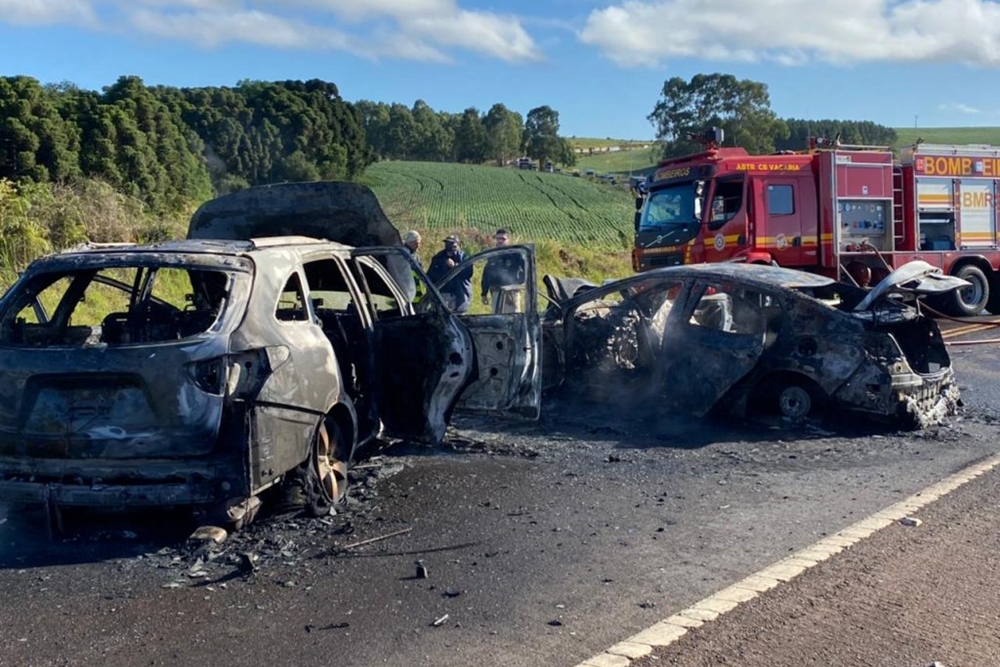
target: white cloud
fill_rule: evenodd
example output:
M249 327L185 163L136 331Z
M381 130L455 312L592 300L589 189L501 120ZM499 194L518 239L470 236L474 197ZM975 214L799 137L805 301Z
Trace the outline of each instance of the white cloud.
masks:
M86 0L0 0L0 22L20 25L82 24L96 27L98 20L90 2Z
M956 111L965 114L974 115L983 113L981 109L962 103L943 103L939 105L939 110L944 111Z
M225 42L245 42L268 46L287 48L302 48L321 42L329 44L333 48L348 48L349 40L346 36L335 32L319 30L258 11L244 11L228 13L212 12L162 13L144 9L133 11L130 19L133 26L144 33L162 38L188 40L204 47L216 47Z
M452 60L459 50L512 62L521 62L541 59L541 51L518 18L485 11L462 9L456 0L131 0L91 0L96 3L115 4L134 28L157 37L190 41L208 48L234 41L273 47L318 50L336 49L351 52L363 57L445 62Z
M623 0L611 6L591 12L579 37L581 41L599 49L611 60L623 66L654 65L673 58L694 57L713 60L772 61L787 64L800 64L814 60L835 63L880 62L958 62L990 66L1000 66L1000 4L995 0L839 0L835 2L803 0Z

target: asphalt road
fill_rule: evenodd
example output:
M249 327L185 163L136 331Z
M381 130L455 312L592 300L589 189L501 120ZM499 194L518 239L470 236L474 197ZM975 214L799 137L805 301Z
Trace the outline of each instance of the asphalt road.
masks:
M433 452L396 446L358 469L350 506L336 516L314 521L286 514L269 518L213 550L184 545L190 527L180 517L156 516L70 523L70 538L46 540L39 515L0 512L0 666L266 664L571 666L682 608L998 450L996 427L1000 404L995 378L1000 365L996 345L952 347L966 405L965 413L944 426L919 433L832 434L818 427L793 431L777 426L712 425L694 421L654 421L567 399L549 404L538 424L459 419L446 447ZM992 330L960 336L990 338ZM418 560L428 577L416 578Z

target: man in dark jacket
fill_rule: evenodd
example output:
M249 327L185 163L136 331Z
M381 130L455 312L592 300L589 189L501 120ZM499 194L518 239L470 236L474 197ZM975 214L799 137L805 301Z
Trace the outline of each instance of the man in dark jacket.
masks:
M492 305L492 312L497 313L521 312L521 291L516 288L525 284L525 269L522 255L513 252L488 260L484 269L482 278L481 299L483 304ZM500 248L509 245L510 237L508 230L501 228L495 233L495 247Z
M465 261L465 255L459 246L459 239L455 235L447 237L444 241L444 249L432 257L427 273L428 277L438 288L441 292L449 309L459 314L467 312L471 304L472 293L471 282L473 271L471 265L454 277L446 284L442 285L438 282L455 267Z

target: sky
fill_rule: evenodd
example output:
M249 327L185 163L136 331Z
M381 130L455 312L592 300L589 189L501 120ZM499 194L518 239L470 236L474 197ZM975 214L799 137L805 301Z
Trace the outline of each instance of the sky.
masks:
M413 0L0 0L0 76L26 75L45 83L68 82L98 91L125 75L139 76L148 85L187 87L236 85L243 80L320 79L335 83L344 99L406 104L422 99L435 110L459 113L470 106L485 112L497 101L525 115L533 108L547 104L559 113L562 136L648 140L656 135L648 118L667 79L719 72L767 84L773 111L781 118L867 120L894 127L1000 126L1000 0Z

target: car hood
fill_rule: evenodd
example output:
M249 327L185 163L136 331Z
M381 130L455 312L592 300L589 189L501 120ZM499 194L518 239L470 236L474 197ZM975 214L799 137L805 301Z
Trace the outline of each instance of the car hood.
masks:
M364 185L348 182L302 182L252 187L208 201L195 212L190 222L187 236L191 239L246 239L280 236L303 236L329 240L352 246L400 245L401 236L386 216L373 192Z
M969 286L969 282L960 278L944 274L942 270L921 260L915 260L905 264L892 272L876 285L854 309L856 311L870 310L885 299L892 295L911 295L915 297L921 295L942 294Z

